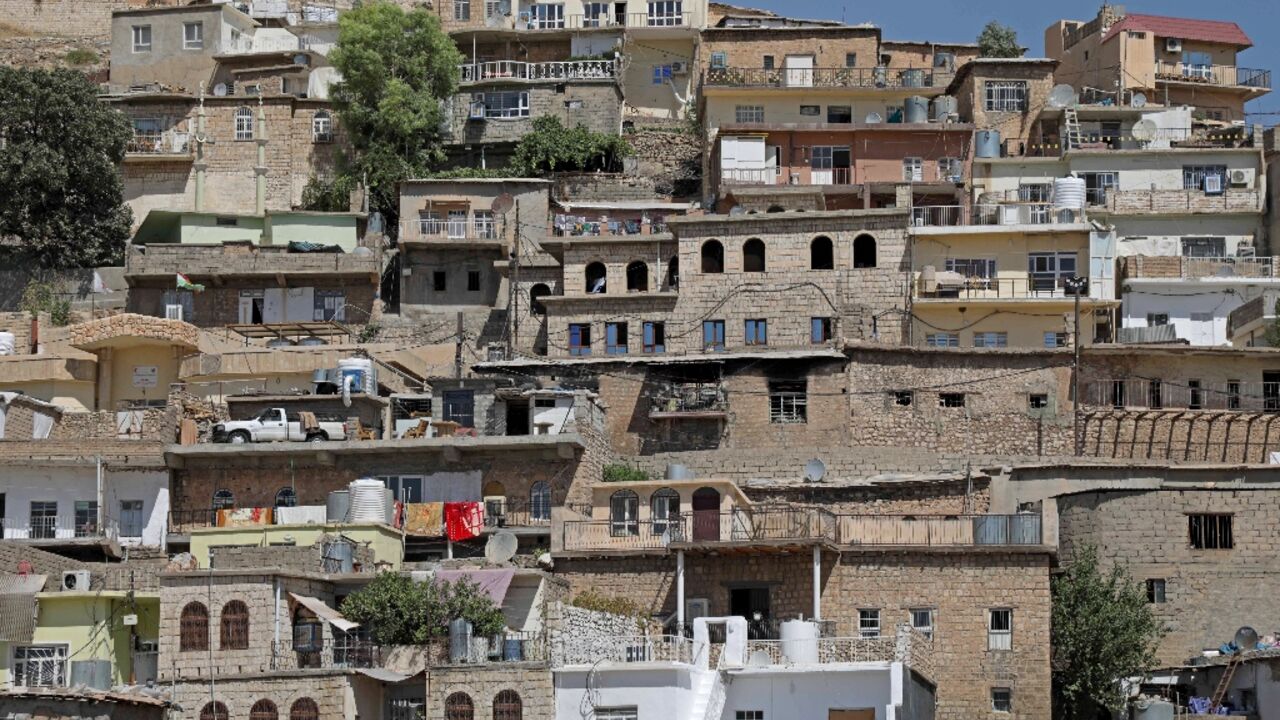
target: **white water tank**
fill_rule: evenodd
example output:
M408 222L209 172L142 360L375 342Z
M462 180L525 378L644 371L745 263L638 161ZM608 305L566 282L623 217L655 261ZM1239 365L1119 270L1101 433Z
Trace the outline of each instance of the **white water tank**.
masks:
M818 646L819 630L818 625L814 622L802 620L787 620L782 622L780 628L781 652L784 662L791 664L817 664L819 657Z
M343 379L353 376L352 390L370 395L376 394L372 359L356 357L338 360L338 370Z
M0 356L7 356L15 354L15 335L10 332L0 332Z
M364 478L352 481L349 485L350 507L346 521L353 523L385 523L387 514L386 505L386 496L387 488L384 483L376 479Z
M1054 179L1053 204L1055 208L1066 209L1080 209L1085 206L1086 198L1086 184L1083 178L1071 176Z

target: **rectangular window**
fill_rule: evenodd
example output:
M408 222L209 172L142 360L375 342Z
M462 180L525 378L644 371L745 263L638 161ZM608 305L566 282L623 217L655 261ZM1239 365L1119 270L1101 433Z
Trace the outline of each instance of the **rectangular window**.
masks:
M57 501L30 501L29 521L30 527L29 536L33 539L52 539L56 536L57 514Z
M453 6L454 10L454 16L455 20L464 21L470 20L470 0L454 0Z
M187 50L198 50L203 48L203 22L190 22L184 24L183 48Z
M710 69L724 69L728 67L727 58L727 52L723 51L713 51L710 56Z
M124 537L141 537L145 526L144 509L144 504L142 500L121 500L120 505L120 535Z
M703 347L704 351L725 351L725 322L722 320L708 320L703 322Z
M255 117L252 110L247 107L240 107L235 110L234 117L234 134L235 140L240 141L252 140L254 136Z
M565 27L564 16L564 5L560 3L539 3L530 6L530 29L561 29Z
M1148 381L1148 407L1154 409L1159 409L1163 407L1163 399L1162 386L1163 384L1161 379L1152 379Z
M845 58L845 68L851 68L856 67L857 63L857 53L851 53L846 53Z
M774 69L775 65L775 61L774 56L770 55L764 55L762 59L763 69L770 70Z
M1233 410L1238 410L1241 406L1240 380L1227 380L1227 408Z
M465 239L467 232L467 223L468 211L464 209L447 210L445 229L446 236L451 239Z
M1188 516L1188 523L1190 544L1193 549L1231 549L1233 545L1233 516L1229 514L1194 514Z
M952 157L945 157L937 159L939 180L947 182L959 182L963 180L963 162L960 158Z
M985 94L984 109L989 112L1022 112L1027 110L1028 106L1027 100L1028 86L1027 81L985 81Z
M313 297L313 320L318 322L329 321L336 321L341 322L345 320L345 292L340 290L315 290Z
M1048 331L1044 333L1044 346L1047 348L1057 348L1066 347L1068 342L1068 333Z
M1008 688L992 688L991 693L992 710L998 712L1012 712L1012 691Z
M1188 395L1188 409L1203 409L1203 391L1201 381L1197 379L1187 379Z
M767 319L749 319L745 320L744 339L744 344L750 346L762 346L768 344Z
M433 290L436 292L447 292L447 273L443 270L433 271Z
M923 182L923 160L919 157L905 157L903 160L903 180L907 182Z
M624 322L612 322L606 324L606 354L627 354L628 350L628 325Z
M76 537L92 537L98 535L98 501L83 500L74 502L74 532Z
M989 613L988 636L988 650L1010 650L1012 646L1012 609L990 609Z
M1162 604L1166 602L1166 581L1163 579L1146 579L1146 585L1147 599L1149 603L1156 604Z
M1019 185L1018 190L1018 200L1021 202L1032 202L1036 203L1051 202L1052 198L1052 184L1048 183L1024 183Z
M1169 325L1169 318L1167 313L1147 313L1146 317L1147 325L1150 327Z
M858 611L859 617L859 636L863 638L873 638L880 637L880 609L861 609Z
M661 353L665 352L665 324L662 322L645 322L643 325L643 347L642 349L644 353Z
M1114 172L1082 172L1077 175L1086 182L1086 202L1093 206L1101 206L1107 203L1107 193L1112 190L1118 189L1118 174Z
M811 343L816 344L826 343L832 340L832 318L828 317L815 317L811 319Z
M475 390L447 390L443 392L442 415L445 421L458 422L462 427L475 428Z
M497 231L493 212L488 210L477 210L473 212L472 220L474 236L478 239L497 239Z
M896 391L893 391L892 394L895 405L903 407L908 407L912 405L914 400L914 391L908 390L900 390Z
M139 25L137 26L132 26L132 49L134 53L142 53L151 51L152 43L152 33L150 25Z
M735 713L735 720L765 720L765 714L763 710L737 710Z
M653 65L653 72L652 83L655 85L664 85L673 78L673 70L671 64Z
M682 0L651 0L648 5L647 25L651 27L675 27L684 25Z
M594 711L594 717L598 720L638 720L638 706L627 706L629 707L597 708Z
M927 637L932 638L933 634L933 619L934 611L929 608L910 609L911 621L912 627Z
M1186 257L1205 258L1221 258L1226 256L1226 237L1185 237L1181 238L1182 255Z
M939 407L946 408L961 408L965 407L966 399L965 394L961 393L939 393L938 400Z
M1049 403L1048 394L1034 393L1028 396L1028 404L1030 409L1035 410L1044 409L1048 407Z
M968 281L967 286L986 289L990 288L991 282L997 275L997 261L993 258L947 258L944 266L946 271L958 273Z
M738 123L764 123L764 110L763 106L755 105L738 105L735 109L735 121Z
M569 352L571 356L582 356L589 355L591 351L591 328L590 324L569 324Z
M770 422L776 424L802 424L807 422L807 382L803 380L797 381L768 381Z
M1030 288L1033 293L1053 293L1061 291L1065 292L1066 281L1075 276L1077 268L1077 252L1048 252L1046 253L1029 253L1028 258L1028 271L1030 275Z
M1126 405L1126 384L1124 380L1113 380L1111 388L1111 400L1113 408L1118 409L1123 409Z
M477 270L468 270L467 290L470 292L479 292L481 289L481 273Z
M852 123L852 106L827 106L827 123Z
M996 332L989 331L985 332L975 332L973 346L976 348L1000 348L1007 347L1007 332Z
M932 347L959 348L959 333L937 332L939 333L930 333L926 334L926 346Z
M66 685L66 675L67 645L29 645L13 647L13 685L17 687L58 687Z
M1183 166L1183 188L1187 190L1202 190L1208 193L1220 193L1227 183L1227 169L1225 165L1205 165L1201 166Z
M817 105L800 105L799 110L799 115L807 117L816 117L821 115L821 106Z
M473 102L483 102L485 109L485 117L492 119L517 118L528 117L530 113L529 98L528 92L520 91L500 91L473 95Z

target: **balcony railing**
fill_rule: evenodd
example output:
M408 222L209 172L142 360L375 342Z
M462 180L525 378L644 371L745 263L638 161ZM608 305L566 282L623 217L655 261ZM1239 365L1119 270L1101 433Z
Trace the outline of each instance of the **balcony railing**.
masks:
M634 218L610 220L606 219L590 220L576 220L571 216L557 215L553 221L552 234L558 237L585 237L649 235L666 233L668 228L664 218L651 218L647 220Z
M241 248L223 245L195 245L174 243L131 246L126 254L126 275L172 275L176 272L203 277L230 275L275 275L281 273L299 273L361 275L378 272L381 261L379 254L289 252L287 246L254 246L250 252L243 252Z
M956 546L1005 545L1042 545L1041 515L1028 513L1009 515L992 514L944 516L892 516L857 514L838 515L840 542L844 545L880 545L937 547Z
M232 55L277 52L293 52L309 50L313 42L310 38L302 37L263 37L241 36L232 40L224 41L219 47L219 53L225 55Z
M1210 194L1200 189L1169 189L1123 190L1109 189L1089 198L1090 206L1104 206L1109 212L1121 214L1179 214L1183 213L1260 212L1263 208L1263 196L1258 190L1250 188L1226 188L1219 194Z
M187 534L193 529L217 527L217 509L174 509L169 511L168 529L169 533Z
M1184 379L1130 378L1092 380L1081 384L1081 404L1097 408L1163 410L1196 410L1264 412L1280 412L1280 382L1241 381L1211 382Z
M1271 89L1271 72L1266 70L1224 65L1195 64L1179 62L1157 61L1156 68L1156 76L1158 80L1202 83L1210 85L1244 87L1263 89Z
M190 153L190 133L172 130L151 132L135 130L133 137L129 140L126 146L126 153L142 155L184 155Z
M916 281L916 299L998 300L1007 299L1050 299L1073 298L1074 294L1067 286L1067 280L1072 276L1053 273L990 277L970 276L955 272L940 271L932 274L920 273ZM1089 297L1087 284L1081 291L1081 297Z
M667 662L690 664L694 662L693 642L689 639L678 635L626 636L594 636L570 634L561 634L553 653L558 665L594 665L600 662L631 663Z
M272 642L271 669L278 670L349 668L374 668L380 666L382 649L368 640L353 638L326 638L321 642L296 645L292 642Z
M565 25L572 29L617 28L673 28L692 27L693 13L686 10L668 12L656 9L651 12L633 12L620 15L613 13L604 13L591 16L583 14L571 14L567 16Z
M531 503L526 499L490 499L485 501L485 526L492 528L519 527L546 527L550 525L550 501L544 503L538 502Z
M3 526L3 539L26 540L66 540L100 538L115 539L119 537L118 523L114 519L104 518L100 526L96 518L78 518L73 515L60 515L56 516L39 516L29 519L25 524L18 520L7 520Z
M723 384L711 382L709 383L682 383L668 384L660 387L652 394L650 402L650 417L677 417L683 415L724 415L728 410L728 399Z
M1085 212L1079 209L1057 208L1051 203L1005 203L1001 204L977 204L969 206L920 206L912 208L912 226L919 227L984 226L1069 224L1085 222Z
M563 82L577 80L600 80L615 79L620 76L620 63L616 60L586 60L543 62L527 62L502 60L459 65L460 83L466 84L490 81L498 82L523 81Z
M735 87L807 88L844 88L899 89L945 87L952 77L950 73L936 73L930 68L772 68L725 67L706 70L705 81L706 86Z
M1273 278L1278 276L1277 269L1280 265L1280 257L1266 256L1256 257L1198 257L1176 256L1130 256L1123 259L1123 275L1128 278L1211 279L1252 278Z
M402 236L409 240L438 241L449 240L497 240L499 235L496 223L491 220L473 220L420 219L406 223Z

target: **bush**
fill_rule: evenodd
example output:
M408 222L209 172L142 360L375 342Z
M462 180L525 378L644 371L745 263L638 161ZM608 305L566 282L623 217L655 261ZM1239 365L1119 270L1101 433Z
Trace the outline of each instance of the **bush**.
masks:
M586 590L575 597L570 601L571 605L582 609L636 618L638 622L642 620L646 614L643 608L635 601L625 597L607 597L592 590Z
M339 608L344 616L369 628L374 642L385 645L422 645L433 639L447 636L449 622L460 617L472 623L474 636L487 637L502 632L506 625L501 609L473 583L466 580L454 582L416 582L407 575L389 572L380 574L370 584L348 596Z
M349 212L351 208L351 193L353 189L353 180L347 176L343 176L337 179L325 179L312 175L304 187L301 199L303 209L311 211L328 212Z
M603 469L603 482L640 482L650 480L651 477L649 473L641 469L626 464L618 463L606 465Z
M57 292L55 282L31 282L24 290L20 303L20 308L35 317L44 312L49 314L51 323L55 326L61 327L70 323L71 315L71 303Z
M91 50L84 48L77 48L67 52L63 59L70 65L77 66L94 64L99 61L99 57L97 53Z
M520 140L513 155L510 168L523 177L540 177L552 172L581 171L617 172L621 170L623 158L632 155L632 147L621 136L593 132L581 125L567 129L557 117L547 115L533 120L533 130Z

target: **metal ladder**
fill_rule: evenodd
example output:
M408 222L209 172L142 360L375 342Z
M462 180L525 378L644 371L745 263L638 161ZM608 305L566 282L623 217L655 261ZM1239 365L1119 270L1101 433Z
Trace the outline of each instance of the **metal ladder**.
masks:
M1078 148L1083 144L1083 136L1080 125L1077 112L1074 107L1068 107L1063 110L1065 127L1064 145L1064 149L1068 150Z
M1238 667L1242 662L1243 656L1243 652L1237 652L1231 656L1228 663L1224 668L1223 673L1211 699L1208 711L1211 715L1220 707L1228 692L1234 675Z

